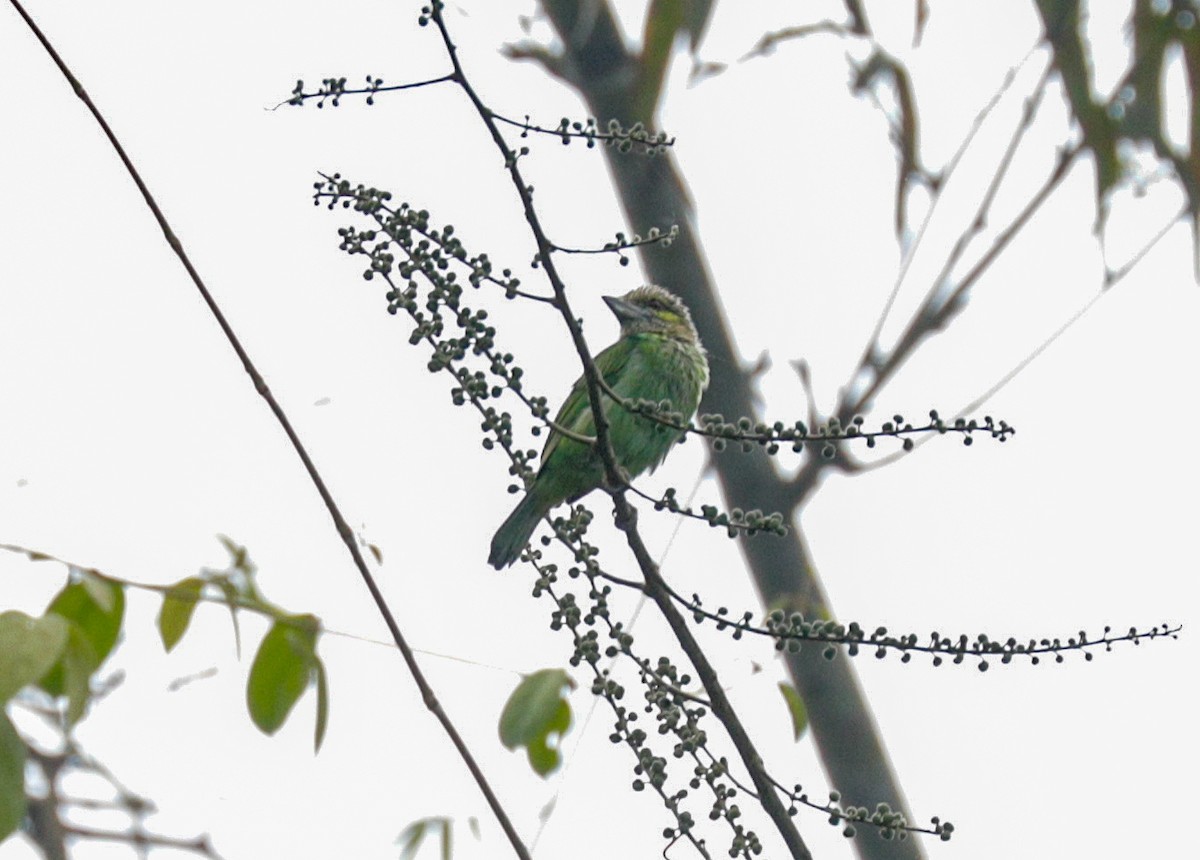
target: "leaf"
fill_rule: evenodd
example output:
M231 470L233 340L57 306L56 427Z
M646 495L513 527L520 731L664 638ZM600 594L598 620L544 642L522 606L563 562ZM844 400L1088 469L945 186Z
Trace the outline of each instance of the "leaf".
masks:
M569 703L563 695L564 688L575 688L575 683L565 671L560 669L542 669L524 678L511 695L502 712L499 723L499 733L502 744L510 750L522 746L526 747L531 766L540 776L546 776L559 766L561 757L557 749L550 745L552 740L556 742L563 736L571 724L571 711Z
M247 704L252 719L257 727L267 735L274 734L282 725L296 702L308 686L314 673L316 660L315 649L318 631L318 620L312 615L284 616L275 622L260 644L250 671L247 690Z
M90 696L90 678L102 661L98 656L90 638L79 624L67 621L68 634L65 645L57 662L38 682L40 687L52 696L65 696L69 699L66 715L67 722L73 725L83 716Z
M95 571L84 571L78 582L102 611L107 614L112 613L116 606L116 599L113 594L113 588L115 584L104 578Z
M328 723L329 695L326 671L322 661L314 654L313 658L317 692L317 705L314 752L318 752L322 746Z
M561 756L557 746L550 746L552 740L556 743L566 733L571 723L571 710L568 702L563 698L557 704L552 714L545 724L543 732L528 742L527 753L531 767L537 774L544 777L556 770L561 765Z
M26 808L26 797L24 786L25 746L4 710L0 707L0 843L19 827L24 817Z
M397 843L402 843L400 856L401 860L410 860L415 857L426 836L430 831L435 829L440 832L440 852L443 860L450 860L452 853L452 847L453 843L452 834L453 823L451 818L443 816L422 818L409 824L397 839Z
M85 668L87 677L104 661L115 645L122 625L125 603L123 586L88 570L59 592L48 607L47 614L55 614L72 623L72 638L76 631L83 636L89 647L85 650L68 642L68 648L75 648L73 669L81 671ZM60 663L41 679L40 686L52 695L70 694L62 674L66 664ZM72 682L77 688L81 680L75 677Z
M37 620L18 611L0 612L0 707L22 688L39 680L58 662L68 639L68 623L58 615L50 613Z
M778 686L786 703L792 720L794 740L798 741L804 734L808 725L807 709L800 695L793 685L781 681Z
M164 595L157 622L158 629L166 651L170 652L180 640L188 628L205 582L200 577L188 577L171 586Z
M218 539L230 555L231 559L231 567L252 576L256 571L256 566L249 560L247 548L241 545L224 535L217 535Z
M77 624L89 640L99 661L103 661L115 645L119 635L124 613L124 590L122 585L90 571L86 571L74 582L63 588L52 601L47 610Z
M416 853L424 839L427 824L427 820L423 819L411 824L401 833L396 842L401 843L401 860L410 860Z
M397 843L401 843L401 860L407 860L414 856L424 838L427 820L420 820L409 824L397 839Z

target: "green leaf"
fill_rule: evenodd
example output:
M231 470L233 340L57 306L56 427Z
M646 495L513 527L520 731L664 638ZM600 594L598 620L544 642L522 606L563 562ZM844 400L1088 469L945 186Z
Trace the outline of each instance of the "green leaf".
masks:
M400 856L401 860L409 860L414 857L424 839L429 819L422 819L412 823L405 828L396 841L401 844L401 851Z
M319 752L325 736L328 720L329 698L328 685L326 671L322 661L314 654L314 668L317 692L317 707L314 752Z
M84 571L56 595L47 609L46 615L56 615L69 622L70 633L60 660L40 679L39 684L49 695L69 697L68 720L73 723L82 716L90 693L89 679L115 646L120 634L125 605L123 586L92 571Z
M22 688L39 680L58 662L68 639L68 623L58 615L51 614L35 619L18 611L0 612L0 707Z
M218 539L230 555L231 559L231 567L248 575L252 576L256 571L256 566L249 560L247 548L241 545L224 535L217 535Z
M90 696L90 678L102 662L97 653L87 632L77 623L67 622L68 633L65 645L57 662L38 683L50 695L68 697L66 717L69 724L74 724L83 716Z
M88 674L103 662L116 644L122 624L125 605L123 586L91 571L85 571L73 582L64 587L51 602L46 612L58 615L75 624L90 644L95 661ZM42 687L53 695L61 695L64 691L61 681L52 670L51 674L42 680Z
M545 731L529 741L527 748L527 754L531 766L537 774L544 777L556 770L561 765L561 756L556 744L571 726L571 710L568 702L562 698L558 703L549 719L545 724ZM551 747L552 739L556 745Z
M427 835L434 831L440 831L441 839L441 854L444 860L449 860L452 853L452 819L444 816L437 816L419 819L409 824L396 840L401 846L400 860L410 860L415 857Z
M560 669L542 669L524 678L511 695L500 717L499 728L500 739L506 748L526 747L531 766L540 776L546 776L559 766L561 758L557 748L551 746L552 741L556 744L571 724L571 711L569 703L563 695L564 688L575 688L575 683L565 671Z
M116 598L113 594L113 588L115 584L93 571L84 571L78 582L91 598L96 605L106 614L112 613L116 606Z
M285 616L276 621L260 645L251 668L247 691L247 702L251 717L257 727L266 734L271 735L281 727L290 712L311 681L315 670L316 657L315 650L319 627L319 621L312 615Z
M157 625L166 651L171 651L180 640L188 628L205 583L201 577L188 577L171 586L164 595L162 604L157 621Z
M807 710L802 698L793 685L781 681L778 686L787 705L792 720L794 739L798 741L806 731L808 724Z
M0 707L0 843L19 827L24 817L26 806L26 797L24 786L25 746L4 710Z

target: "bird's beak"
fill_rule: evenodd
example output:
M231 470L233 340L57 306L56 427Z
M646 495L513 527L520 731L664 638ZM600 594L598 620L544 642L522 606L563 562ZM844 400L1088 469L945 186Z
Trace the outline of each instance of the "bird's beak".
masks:
M610 296L603 296L603 300L622 325L629 322L647 318L651 314L645 309L631 303L620 297Z

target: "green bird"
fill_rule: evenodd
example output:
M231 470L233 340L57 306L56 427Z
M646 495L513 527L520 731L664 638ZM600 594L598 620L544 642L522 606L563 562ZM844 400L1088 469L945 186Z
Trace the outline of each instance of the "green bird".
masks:
M669 399L673 410L688 420L694 415L709 379L707 359L686 306L678 297L660 286L644 285L620 297L603 297L621 325L619 340L594 357L595 366L610 389L622 398L658 402ZM604 465L594 446L552 431L542 453L540 470L521 501L493 536L488 562L499 570L517 561L539 521L558 504L575 501L604 484ZM645 416L635 415L602 393L610 443L617 462L631 478L660 464L683 434ZM553 423L581 436L595 437L595 425L584 377L577 380Z

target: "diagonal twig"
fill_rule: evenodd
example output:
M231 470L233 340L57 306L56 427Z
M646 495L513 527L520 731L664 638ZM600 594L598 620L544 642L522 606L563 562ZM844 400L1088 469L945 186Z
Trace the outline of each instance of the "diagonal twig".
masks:
M508 816L457 729L441 705L419 666L414 655L360 552L352 529L347 522L284 411L272 393L191 261L143 179L103 115L53 46L18 0L9 0L96 121L134 182L172 249L180 261L250 378L257 392L265 401L286 435L320 496L359 573L418 687L425 705L435 716L467 767L518 856L527 860L529 855Z

